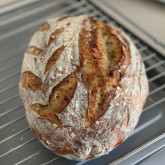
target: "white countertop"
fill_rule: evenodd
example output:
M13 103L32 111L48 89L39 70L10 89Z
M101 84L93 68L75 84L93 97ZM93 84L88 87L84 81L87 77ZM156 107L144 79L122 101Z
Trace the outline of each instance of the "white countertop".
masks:
M126 17L145 31L149 34L154 38L164 45L165 45L165 4L157 2L153 0L109 0L109 1L111 5L112 6L120 12Z

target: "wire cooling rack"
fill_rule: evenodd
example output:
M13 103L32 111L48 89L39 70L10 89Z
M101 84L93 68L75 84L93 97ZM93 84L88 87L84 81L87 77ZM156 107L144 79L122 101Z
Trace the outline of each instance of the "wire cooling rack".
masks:
M165 115L165 61L164 57L142 41L136 36L130 32L102 11L97 8L87 0L72 0L68 1L62 0L41 0L39 1L31 1L31 3L26 3L11 10L0 14L0 51L1 49L0 58L0 164L8 164L6 165L15 164L42 164L49 165L54 164L61 165L65 164L69 165L72 164L76 165L85 164L85 165L92 164L107 164L126 154L128 155L121 160L129 158L129 153L137 153L137 146L152 142L150 139L156 136L165 138L163 133L165 130L164 126L165 122L163 119ZM91 161L83 162L70 161L54 154L43 146L36 138L31 131L26 120L25 113L19 101L18 88L22 60L29 41L33 33L45 22L47 18L68 15L75 15L86 14L100 18L100 19L120 28L126 32L134 42L143 58L144 61L149 82L150 90L149 96L147 102L144 107L143 114L137 127L130 138L116 149L109 154L100 158ZM137 136L137 141L133 143L133 141ZM140 137L141 133L145 135L144 137ZM15 1L11 4L18 3L18 1ZM125 146L129 143L129 147Z

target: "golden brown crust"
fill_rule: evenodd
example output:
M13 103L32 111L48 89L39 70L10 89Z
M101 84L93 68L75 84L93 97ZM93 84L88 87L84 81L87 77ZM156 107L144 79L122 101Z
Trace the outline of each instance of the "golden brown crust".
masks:
M27 71L23 73L22 74L21 83L23 88L30 90L40 90L44 92L45 90L46 92L46 88L44 84L43 84L41 79L32 73L28 71Z
M117 29L105 23L99 21L91 17L85 16L69 17L71 16L65 16L58 19L49 21L37 33L30 44L25 56L20 86L20 96L25 107L29 124L36 136L50 149L55 153L66 157L70 159L81 160L85 160L98 157L107 153L125 140L135 127L147 96L148 86L143 63L139 54L127 36ZM44 38L44 41L38 42Z
M46 63L45 73L46 73L53 67L60 56L65 47L63 46L62 46L56 50L48 60L47 65Z
M110 91L106 89L109 86L118 86L123 73L126 68L121 68L122 65L129 65L129 50L128 46L125 46L125 50L123 54L122 46L129 44L126 42L121 42L117 36L112 33L112 30L109 25L95 20L90 17L91 31L89 31L84 27L81 31L79 39L79 48L81 56L80 63L82 66L82 77L88 89L88 94L89 100L88 107L86 115L86 121L84 124L85 126L93 124L96 121L105 113L109 106L109 102L113 99L115 90Z
M47 23L43 25L38 31L42 31L40 32L45 31L51 30L50 29L50 25Z
M38 48L34 46L29 46L26 53L29 54L36 56L42 56L40 57L45 56L45 54L44 50Z
M72 16L62 16L64 17L60 17L57 21L62 21L68 18L74 17Z
M57 40L57 39L64 30L64 28L59 28L61 29L58 29L54 32L51 34L47 47L51 46L49 45L51 44Z
M53 89L51 94L49 98L49 104L47 105L36 104L30 105L31 109L36 112L42 117L54 123L55 123L59 126L61 126L61 123L59 119L56 115L57 114L62 113L62 112L67 106L70 102L73 97L76 88L77 82L77 78L75 75L75 73L73 73L73 74L67 77L59 84L55 87Z
M73 154L74 154L70 147L70 144L68 143L66 143L64 147L62 149L57 147L53 147L53 149L52 149L54 153L59 153L60 155ZM43 140L45 144L46 143L48 146L47 141L44 140L43 137L44 136L35 130L37 129L32 128L33 133L38 137L41 139L43 139ZM49 135L45 135L46 138L49 139Z

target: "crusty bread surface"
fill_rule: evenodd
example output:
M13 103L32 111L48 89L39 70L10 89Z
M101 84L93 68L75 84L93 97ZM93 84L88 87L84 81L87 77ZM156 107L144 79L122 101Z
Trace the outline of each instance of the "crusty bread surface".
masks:
M130 135L137 123L148 93L148 84L142 59L134 45L128 36L115 27L86 15L68 16L49 20L33 36L25 53L22 68L21 80L19 85L20 97L24 107L29 125L34 133L42 143L56 154L61 155L69 159L78 160L86 160L96 158L102 155L107 154L126 139Z

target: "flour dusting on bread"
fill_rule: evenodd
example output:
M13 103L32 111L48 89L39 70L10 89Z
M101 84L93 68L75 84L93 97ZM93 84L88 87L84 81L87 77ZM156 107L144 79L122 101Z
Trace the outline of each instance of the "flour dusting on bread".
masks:
M35 33L30 42L29 47L24 56L21 80L19 86L21 101L22 99L26 112L26 116L30 126L35 134L44 145L55 153L63 156L69 159L80 160L84 160L96 158L102 155L107 154L126 139L131 134L137 123L148 93L148 84L142 59L133 43L128 36L115 27L109 25L86 15L78 16L67 16L59 18L51 19Z

